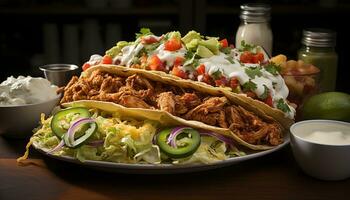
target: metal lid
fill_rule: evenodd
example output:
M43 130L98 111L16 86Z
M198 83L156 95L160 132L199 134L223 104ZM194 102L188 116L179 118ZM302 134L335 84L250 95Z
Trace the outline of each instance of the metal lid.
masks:
M270 12L271 8L270 5L266 4L253 3L251 4L244 4L240 6L241 10L240 18L243 20L246 20L250 22L265 22L269 20L270 18Z
M308 28L310 29L304 29L303 31L302 44L307 45L305 46L322 47L334 47L336 44L336 32L333 31L328 29L312 28Z

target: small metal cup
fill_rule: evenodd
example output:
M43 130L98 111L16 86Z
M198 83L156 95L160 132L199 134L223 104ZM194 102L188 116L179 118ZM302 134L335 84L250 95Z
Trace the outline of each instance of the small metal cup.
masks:
M65 86L68 83L72 76L77 74L78 72L79 67L77 65L69 64L48 64L50 65L45 65L38 68L43 71L46 79L47 79L53 84L59 87Z

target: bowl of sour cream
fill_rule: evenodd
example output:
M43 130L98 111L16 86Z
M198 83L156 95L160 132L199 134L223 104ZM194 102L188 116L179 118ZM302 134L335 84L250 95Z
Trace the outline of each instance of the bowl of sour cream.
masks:
M49 114L59 101L60 97L57 93L58 87L52 84L46 79L40 77L22 76L16 77L11 76L0 84L0 135L16 138L23 138L32 135L32 130L39 125L38 122L39 122L41 113Z
M293 124L290 128L291 145L294 156L301 169L307 174L316 178L324 180L342 180L350 177L350 123L332 120L306 120Z

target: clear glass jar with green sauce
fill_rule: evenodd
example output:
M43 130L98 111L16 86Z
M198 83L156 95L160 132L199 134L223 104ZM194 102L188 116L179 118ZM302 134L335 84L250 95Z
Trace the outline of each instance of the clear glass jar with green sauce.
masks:
M298 59L302 60L306 63L312 64L320 69L320 92L334 91L336 86L337 65L338 57L337 53L335 51L336 37L336 33L330 30L324 29L307 29L303 31L302 46L298 53Z

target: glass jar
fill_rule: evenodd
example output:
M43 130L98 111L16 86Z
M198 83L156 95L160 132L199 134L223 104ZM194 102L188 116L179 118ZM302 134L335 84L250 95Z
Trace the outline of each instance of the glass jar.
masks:
M270 18L270 11L271 7L266 4L244 4L240 6L241 10L240 19L241 19L241 23L237 31L236 36L236 46L239 48L241 45L241 41L243 40L247 43L262 46L269 55L273 54L272 53L273 35L269 24Z
M324 29L308 29L304 30L303 29L302 46L298 52L298 59L302 60L306 63L312 64L320 69L320 92L334 91L336 86L337 64L338 56L335 51L336 37L336 33L330 30Z

